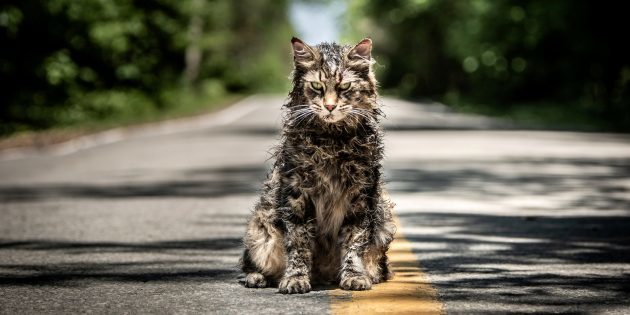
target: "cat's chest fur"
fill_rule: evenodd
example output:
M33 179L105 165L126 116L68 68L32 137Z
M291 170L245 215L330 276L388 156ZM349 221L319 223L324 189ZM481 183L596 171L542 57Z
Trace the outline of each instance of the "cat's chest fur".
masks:
M297 177L305 179L301 184L300 188L305 192L314 210L314 214L320 236L324 236L335 239L348 213L352 211L352 199L363 189L370 184L370 164L371 148L366 145L367 140L359 138L341 139L317 139L303 139L295 149L295 163L299 163Z
M345 173L341 171L341 165L348 162L343 160L334 152L319 152L312 157L318 161L314 168L315 193L310 198L315 210L316 219L320 234L336 236L350 207L349 198L350 198L348 188L345 183L347 183L349 174ZM319 156L324 154L326 156Z

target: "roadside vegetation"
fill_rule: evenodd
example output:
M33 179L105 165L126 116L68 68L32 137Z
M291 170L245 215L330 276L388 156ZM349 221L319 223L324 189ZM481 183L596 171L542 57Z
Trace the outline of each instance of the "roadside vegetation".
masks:
M166 0L144 1L108 0L19 0L4 2L0 5L0 71L2 91L0 95L0 135L5 136L44 130L91 130L189 115L211 110L237 96L254 92L283 90L289 70L287 40L293 34L286 13L287 1L255 0L236 1L222 0Z
M80 0L11 0L0 3L0 87L0 138L59 130L72 134L190 115L211 111L243 95L259 92L286 92L291 63L287 40L294 34L288 15L291 0ZM619 34L626 30L626 5L622 2L604 3L586 0L477 0L471 1L403 0L381 1L339 0L345 4L343 42L352 43L365 36L373 37L375 44L373 54L379 62L376 66L384 94L411 99L434 99L462 111L504 117L526 127L597 131L630 131L630 47ZM292 0L316 3L332 0Z
M379 77L384 92L412 99L427 98L439 100L460 110L505 117L527 126L541 128L619 131L630 132L630 48L620 36L626 28L628 5L623 2L603 2L584 0L484 0L462 1L420 0L393 0L389 1L348 1L348 17L345 24L348 40L363 36L372 36L376 42L374 55L378 58Z

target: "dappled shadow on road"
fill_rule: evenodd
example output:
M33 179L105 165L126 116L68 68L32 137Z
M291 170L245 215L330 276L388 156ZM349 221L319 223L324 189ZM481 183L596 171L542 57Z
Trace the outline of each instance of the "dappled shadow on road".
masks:
M13 241L4 241L0 240L0 250L14 249L17 250L63 250L67 253L95 253L114 252L118 253L131 252L135 253L150 252L162 252L176 250L223 250L237 247L241 244L241 240L236 238L217 238L213 239L180 240L138 243L124 242L77 242L63 241L35 240Z
M244 209L236 213L229 213L229 209L211 209L182 220L192 228L207 231L208 238L187 238L177 237L151 241L126 241L119 236L113 237L111 233L102 236L103 241L88 241L75 234L68 239L40 238L23 238L10 234L0 241L0 287L32 287L39 286L62 287L80 287L104 284L187 283L235 282L239 273L237 263L242 250L241 234L248 214ZM262 164L254 166L249 165L215 168L193 168L165 174L169 181L143 180L153 170L137 170L108 174L108 184L71 183L43 184L34 184L26 186L0 186L0 201L11 207L11 203L19 203L32 201L53 202L66 199L73 203L79 199L100 200L143 198L209 198L255 194L265 176L266 166ZM162 223L155 226L137 226L146 236L159 235L163 238L173 230L161 231ZM27 225L33 214L29 214L23 223L25 231L34 232L34 227ZM83 224L70 215L66 224ZM118 224L105 218L101 225ZM59 215L43 211L42 216Z
M214 238L212 239L199 239L151 242L83 242L42 240L0 241L0 256L16 258L23 255L43 255L49 263L35 264L0 264L0 286L33 285L62 286L78 286L104 282L176 282L217 281L236 278L238 270L234 264L218 261L220 259L235 261L240 253L241 238ZM55 264L56 259L62 261Z
M575 306L583 307L582 311L592 310L602 305L623 305L630 291L630 233L627 228L630 224L630 217L540 217L438 213L400 213L404 226L411 227L406 234L420 258L423 266L431 276L444 300L453 304L454 310L463 311L458 307L471 302L490 305L499 303L524 310L536 306L563 312L576 311Z
M630 159L573 159L547 158L543 159L500 159L489 161L424 161L417 163L400 163L389 165L387 172L388 186L395 203L397 197L403 201L398 209L405 235L413 245L414 251L447 305L447 311L470 313L487 311L489 306L502 313L545 312L576 313L600 312L627 306L627 297L630 293L630 187Z
M417 163L395 164L387 168L386 175L388 182L388 189L393 192L427 194L437 194L450 197L461 197L468 200L505 201L520 199L519 208L530 210L572 210L577 208L607 210L630 210L630 186L627 181L630 177L630 159L572 159L554 158L532 159L508 159L480 161L425 161Z
M234 269L218 269L199 266L201 262L193 267L166 261L158 263L153 262L143 263L138 262L123 264L93 263L51 265L0 265L0 269L14 270L18 274L0 274L0 287L7 286L73 286L90 285L103 282L114 282L123 283L136 282L140 283L153 282L205 282L218 281L235 278L237 273Z
M255 166L240 166L220 168L190 169L174 175L177 179L165 181L128 181L111 184L79 184L75 183L31 184L27 186L0 186L0 201L9 202L31 201L61 198L134 198L149 197L153 198L170 197L197 197L202 198L235 195L251 194L257 192L266 173L265 165Z

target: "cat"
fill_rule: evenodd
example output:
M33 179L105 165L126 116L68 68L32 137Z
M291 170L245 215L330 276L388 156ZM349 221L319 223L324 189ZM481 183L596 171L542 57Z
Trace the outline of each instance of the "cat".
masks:
M281 143L274 152L275 163L263 186L260 198L255 206L243 240L245 248L240 264L245 275L245 287L257 288L278 285L279 292L289 294L310 292L313 283L337 283L344 290L368 290L374 284L390 279L392 274L386 253L396 230L392 217L393 204L385 197L381 173L381 164L384 149L379 119L382 114L378 100L377 83L372 67L374 62L371 56L372 41L366 38L354 46L345 46L334 43L322 43L312 47L295 37L291 41L293 50L294 68L292 75L293 87L285 104Z

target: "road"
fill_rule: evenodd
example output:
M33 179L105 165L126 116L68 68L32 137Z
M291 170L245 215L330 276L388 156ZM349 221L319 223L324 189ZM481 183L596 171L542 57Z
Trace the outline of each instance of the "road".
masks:
M268 151L276 142L282 96L253 96L220 113L192 121L180 121L171 128L156 128L107 139L93 137L43 152L5 156L0 162L0 313L202 313L235 314L288 313L319 314L330 312L336 303L353 301L351 294L322 286L305 295L282 296L273 289L246 289L239 282L238 262L245 222L270 162ZM450 113L439 105L415 104L386 98L386 181L401 224L402 236L409 242L415 261L447 314L504 313L587 313L630 314L630 135L590 133L506 130L504 123L487 118Z

